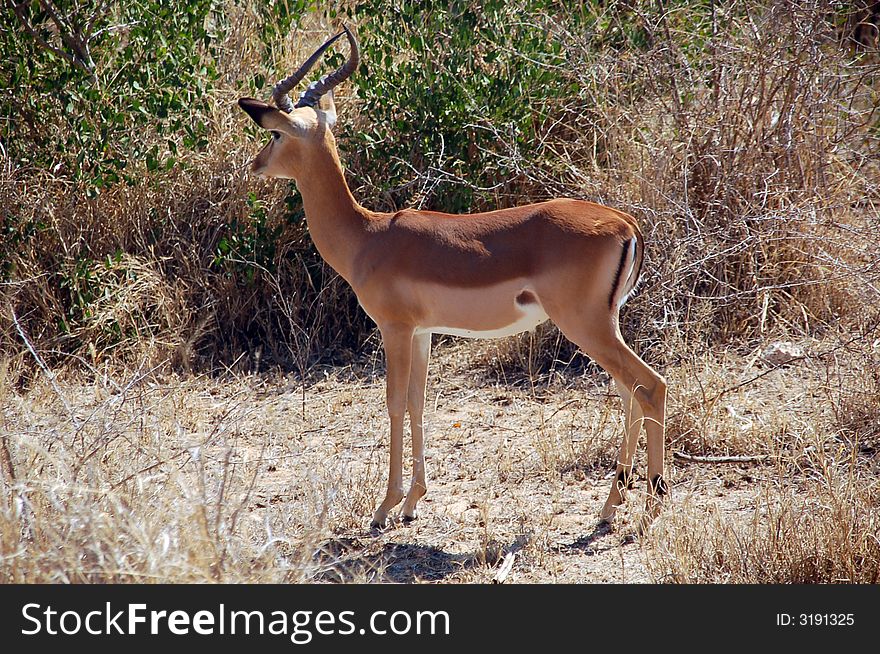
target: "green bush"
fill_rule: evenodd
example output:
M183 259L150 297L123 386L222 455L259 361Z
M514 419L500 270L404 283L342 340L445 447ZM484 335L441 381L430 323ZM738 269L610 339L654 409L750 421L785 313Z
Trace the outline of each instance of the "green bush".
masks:
M145 167L150 174L174 167L179 149L194 151L206 148L208 129L204 117L208 105L206 94L218 76L212 59L225 31L218 0L126 0L110 3L93 0L83 3L55 2L51 14L39 2L21 3L21 9L0 13L0 48L4 53L0 67L0 85L7 90L0 97L0 112L11 119L0 123L0 134L8 155L19 166L50 170L59 177L84 182L91 197L110 184L122 181L134 184Z
M312 246L295 186L248 177L245 166L265 136L233 104L240 94L267 98L273 81L291 72L343 20L356 28L362 48L362 66L340 90L340 150L356 197L370 209L391 210L409 206L455 212L479 211L564 195L592 199L633 213L644 227L648 248L645 281L624 314L623 330L649 359L714 341L742 342L773 329L809 332L854 313L876 286L877 238L864 213L877 199L877 54L849 36L868 10L744 2L586 2L567 7L547 0L417 2L365 0L318 6L314 0L87 0L54 0L58 21L38 2L6 0L0 24L0 291L41 348L116 357L141 341L191 354L204 365L238 360L244 352L270 350L260 360L299 368L364 346L374 329L346 285L325 266ZM0 350L19 352L20 339L5 313L0 313ZM343 45L330 51L309 78L340 64L347 53ZM542 362L571 358L569 353L541 347Z
M364 64L354 79L364 120L346 134L353 146L349 157L360 171L369 171L367 193L396 207L411 204L458 213L506 196L505 203L516 203L519 157L527 159L534 153L550 106L571 92L565 69L565 54L561 44L552 34L548 9L554 4L543 0L471 2L440 0L396 3L393 13L382 0L367 0L355 4Z

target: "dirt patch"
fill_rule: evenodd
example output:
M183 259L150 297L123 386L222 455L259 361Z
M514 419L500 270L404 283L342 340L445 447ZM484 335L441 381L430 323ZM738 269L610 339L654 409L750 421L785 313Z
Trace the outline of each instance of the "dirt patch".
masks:
M505 555L516 554L507 582L627 582L736 580L713 552L760 543L777 506L825 502L847 470L860 483L853 518L864 519L877 499L878 464L875 447L834 427L835 397L816 401L830 378L827 367L806 365L773 371L711 402L713 395L768 370L748 355L692 361L666 370L671 389L668 470L673 492L659 520L647 535L636 537L635 530L644 500L644 455L637 457L637 487L610 527L596 518L610 488L622 426L620 400L610 392L606 378L586 367L574 373L500 374L490 363L493 345L454 344L440 347L431 368L426 416L429 490L415 522L406 525L395 513L387 530L370 532L369 518L383 494L387 468L387 422L381 362L323 370L304 387L281 375L176 378L138 372L58 383L57 389L38 377L28 391L5 391L2 416L9 451L2 516L7 581L200 580L342 582L362 581L454 583L492 581ZM754 463L714 464L677 460L675 450L697 455L761 455ZM873 552L867 539L863 548L848 554L862 561ZM867 518L857 529L875 528Z

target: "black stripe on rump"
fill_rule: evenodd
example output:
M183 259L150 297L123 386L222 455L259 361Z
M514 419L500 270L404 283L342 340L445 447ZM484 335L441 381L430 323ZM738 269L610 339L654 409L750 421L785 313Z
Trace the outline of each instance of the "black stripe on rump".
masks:
M629 240L624 242L621 256L614 280L609 298L609 309L613 308L614 300L618 290L618 287L626 260L629 247Z

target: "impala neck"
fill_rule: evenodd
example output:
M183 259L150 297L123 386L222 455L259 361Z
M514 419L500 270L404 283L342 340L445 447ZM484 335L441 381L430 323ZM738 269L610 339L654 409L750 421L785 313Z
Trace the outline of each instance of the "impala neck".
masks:
M346 280L350 282L353 260L366 233L367 211L359 205L349 190L337 152L333 136L328 132L325 138L308 149L302 161L305 171L295 180L301 194L309 232L318 251L324 260Z

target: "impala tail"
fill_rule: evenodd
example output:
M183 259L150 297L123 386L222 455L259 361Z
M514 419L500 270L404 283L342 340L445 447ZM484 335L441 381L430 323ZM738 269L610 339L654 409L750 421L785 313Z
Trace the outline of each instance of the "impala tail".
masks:
M635 231L634 236L623 242L621 256L609 298L609 309L620 309L636 288L641 275L644 256L644 242L642 234L638 227L634 226Z

